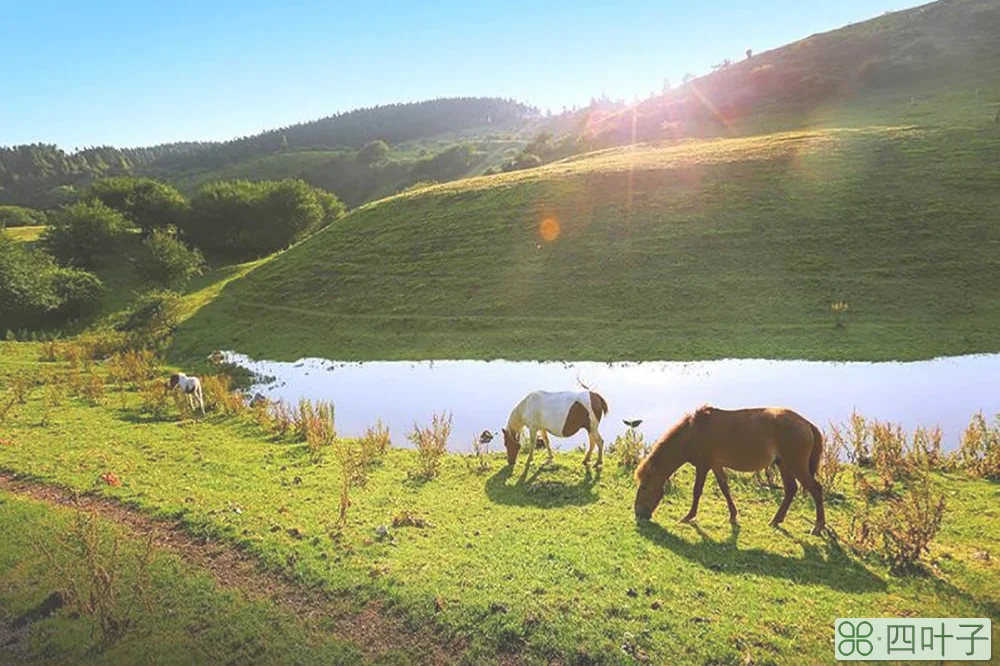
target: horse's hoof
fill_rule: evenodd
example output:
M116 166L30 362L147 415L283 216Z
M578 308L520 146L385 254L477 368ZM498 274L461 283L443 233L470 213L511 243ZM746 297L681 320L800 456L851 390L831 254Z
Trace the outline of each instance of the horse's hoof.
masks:
M778 521L772 520L769 524L771 528L776 528L780 527L780 521Z
M729 521L731 525L738 525L739 523L736 517L734 516L735 517L731 517Z
M811 530L810 534L814 536L822 536L823 532L824 532L825 526L821 526L817 525Z
M695 519L695 517L691 516L686 516L679 521L679 522L685 524L691 524Z

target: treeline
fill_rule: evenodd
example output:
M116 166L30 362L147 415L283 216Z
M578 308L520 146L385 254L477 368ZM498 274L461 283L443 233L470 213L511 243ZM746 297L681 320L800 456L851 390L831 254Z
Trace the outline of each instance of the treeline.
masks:
M59 327L94 310L105 292L103 283L91 270L122 261L123 253L134 252L137 240L142 241L138 256L132 257L139 275L155 288L182 289L190 279L200 273L204 264L203 253L236 258L251 258L277 251L344 216L345 207L335 195L295 179L276 181L229 181L206 184L189 200L167 184L145 178L117 177L96 182L79 201L50 212L37 249L18 244L5 234L0 235L0 328L27 329Z
M144 148L93 147L68 153L54 145L34 144L0 148L0 203L43 208L51 208L77 200L90 184L100 178L123 175L151 175L168 181L180 172L217 169L251 158L282 152L315 149L342 149L346 152L358 151L371 141L382 140L392 144L483 126L510 128L537 114L537 110L514 101L495 98L454 98L365 108L221 143L176 143Z
M107 146L86 148L70 154L52 144L33 144L10 147L0 147L0 204L14 204L39 208L48 208L76 200L81 190L98 178L129 173L139 167L152 164L168 155L190 154L210 144L194 143L176 143L142 148L121 149Z
M512 100L467 97L429 100L421 102L394 104L358 109L316 120L225 142L189 155L173 155L159 161L158 166L166 168L218 168L246 159L279 151L321 148L344 148L359 149L371 141L380 140L393 144L486 125L501 128L515 126L538 113L536 109Z

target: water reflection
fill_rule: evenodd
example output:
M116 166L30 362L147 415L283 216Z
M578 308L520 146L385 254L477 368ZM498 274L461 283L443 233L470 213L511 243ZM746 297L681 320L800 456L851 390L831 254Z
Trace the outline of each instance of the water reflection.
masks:
M905 363L778 361L752 359L690 362L647 362L643 363L460 361L378 362L352 363L312 358L290 363L253 360L242 354L228 353L227 360L273 380L253 388L269 397L295 403L301 398L329 400L335 404L338 431L346 436L358 435L379 417L390 426L396 446L404 443L403 435L415 422L428 423L434 411L450 410L453 414L452 449L467 450L473 438L486 429L497 431L504 425L511 408L530 390L574 390L579 379L604 395L611 410L600 430L607 441L626 429L622 419L643 419L640 429L649 441L657 437L683 414L706 402L722 408L774 405L792 407L823 428L831 421L845 421L854 409L870 417L902 423L909 432L918 425L942 427L945 447L955 447L972 413L982 409L989 417L998 409L997 398L1000 393L1000 354L964 356ZM584 441L581 435L570 439L553 439L553 445L565 450Z

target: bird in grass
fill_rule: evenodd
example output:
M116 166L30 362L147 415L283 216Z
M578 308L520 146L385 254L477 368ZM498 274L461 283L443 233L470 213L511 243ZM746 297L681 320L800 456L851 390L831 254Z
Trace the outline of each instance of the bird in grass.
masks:
M643 422L642 419L638 419L634 420L623 420L623 423L631 428L635 428L639 426Z

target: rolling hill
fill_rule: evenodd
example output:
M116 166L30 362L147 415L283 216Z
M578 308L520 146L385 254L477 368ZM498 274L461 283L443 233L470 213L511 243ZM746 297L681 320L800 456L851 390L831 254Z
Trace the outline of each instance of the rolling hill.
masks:
M476 178L402 194L361 207L341 222L235 280L180 328L176 353L180 358L220 346L279 360L313 355L336 358L684 359L735 356L834 359L906 359L996 350L1000 279L1000 127L989 113L1000 89L992 75L1000 66L997 44L982 37L1000 14L1000 3L977 0L951 0L857 24L759 57L776 62L813 44L854 49L858 35L880 34L891 63L904 36L935 36L911 70L928 73L841 97L793 117L776 97L774 115L751 113L742 123L718 124L715 138L683 138L590 152L526 171ZM812 75L848 80L849 65L823 67L818 59ZM700 82L701 92L728 89L712 79L733 76L734 65ZM841 299L849 303L844 327L835 327L830 304ZM589 122L607 135L615 114ZM767 131L797 120L796 130ZM800 59L795 80L805 75Z

